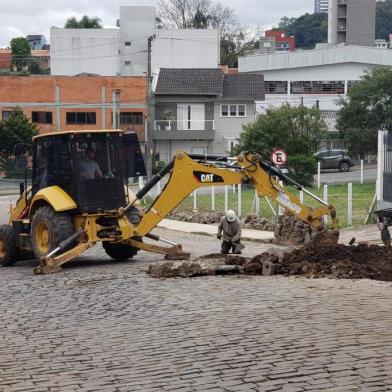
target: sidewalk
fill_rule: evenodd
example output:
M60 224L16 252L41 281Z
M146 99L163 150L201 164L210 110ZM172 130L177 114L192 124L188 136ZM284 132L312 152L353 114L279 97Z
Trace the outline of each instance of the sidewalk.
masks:
M179 231L192 234L204 234L216 236L217 232L217 226L215 225L194 223L167 219L163 219L159 224L158 227L164 228L170 230ZM265 242L269 242L273 240L274 236L273 232L247 229L243 229L242 234L242 239L244 240Z

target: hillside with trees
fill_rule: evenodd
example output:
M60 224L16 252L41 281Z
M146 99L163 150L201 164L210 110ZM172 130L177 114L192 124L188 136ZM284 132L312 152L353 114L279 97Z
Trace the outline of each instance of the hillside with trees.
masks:
M280 22L278 28L295 37L297 47L303 49L313 49L317 43L327 42L328 28L328 16L326 13L316 14L311 14L307 13L297 18L282 17ZM392 33L392 0L384 0L386 1L376 3L376 38L389 40L389 34Z

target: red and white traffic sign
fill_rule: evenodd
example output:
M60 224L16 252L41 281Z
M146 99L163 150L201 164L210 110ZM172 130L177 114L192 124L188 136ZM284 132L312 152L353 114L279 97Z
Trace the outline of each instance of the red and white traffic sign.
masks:
M277 166L283 166L287 164L288 158L286 151L280 148L273 150L272 154L271 155L271 161Z

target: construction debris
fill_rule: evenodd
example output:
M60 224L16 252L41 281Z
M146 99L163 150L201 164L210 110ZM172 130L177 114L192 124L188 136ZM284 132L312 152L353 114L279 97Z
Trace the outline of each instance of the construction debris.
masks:
M173 210L168 216L169 219L172 219L187 222L206 224L210 224L219 223L221 218L225 214L216 212L203 212L183 211Z
M242 221L242 227L245 229L249 229L267 231L274 231L276 225L274 221L268 220L256 214L249 214L245 216L245 217Z
M243 267L250 259L236 255L211 254L196 259L192 261L161 261L150 265L147 272L151 277L158 278L187 277L191 277L213 275L217 275L238 274L243 273Z
M176 210L168 215L168 219L172 219L187 222L206 224L216 224L220 222L220 220L224 214L217 212L204 212L198 211L198 212L187 210L189 211L182 211ZM247 214L242 220L242 224L244 229L250 229L266 231L274 231L275 227L275 222L267 219L263 218L256 214Z
M291 214L287 213L278 217L278 222L275 227L274 233L275 237L277 243L281 244L290 245L298 245L309 244L311 240L312 234L312 227L308 224L297 218Z
M201 257L191 261L176 262L164 261L150 265L148 272L153 277L157 278L180 277L190 277L212 275L229 275L236 274L269 276L270 275L303 276L309 278L320 278L324 277L342 279L370 279L392 281L392 252L383 247L362 243L356 246L348 246L340 244L319 247L305 246L298 247L292 246L285 249L273 248L253 258L249 258L236 255L229 255L213 254Z

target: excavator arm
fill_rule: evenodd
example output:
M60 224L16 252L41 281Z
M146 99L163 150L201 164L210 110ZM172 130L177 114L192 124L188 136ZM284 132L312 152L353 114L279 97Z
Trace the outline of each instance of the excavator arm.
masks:
M259 155L251 152L246 152L238 156L236 165L232 166L227 163L227 158L217 156L189 155L184 152L177 152L172 161L148 182L144 188L136 195L137 200L142 199L163 176L169 173L170 177L165 187L142 217L141 222L134 228L138 236L144 236L149 234L151 230L191 193L198 188L246 183L253 185L259 196L267 196L305 222L321 230L324 228L323 216L330 216L333 228L337 225L336 211L332 206L328 206L324 201L308 191L268 162L262 160ZM282 180L298 189L302 190L322 204L319 208L313 209L304 205L296 196L289 192L286 188L279 184L279 180ZM132 204L125 209L132 207Z

